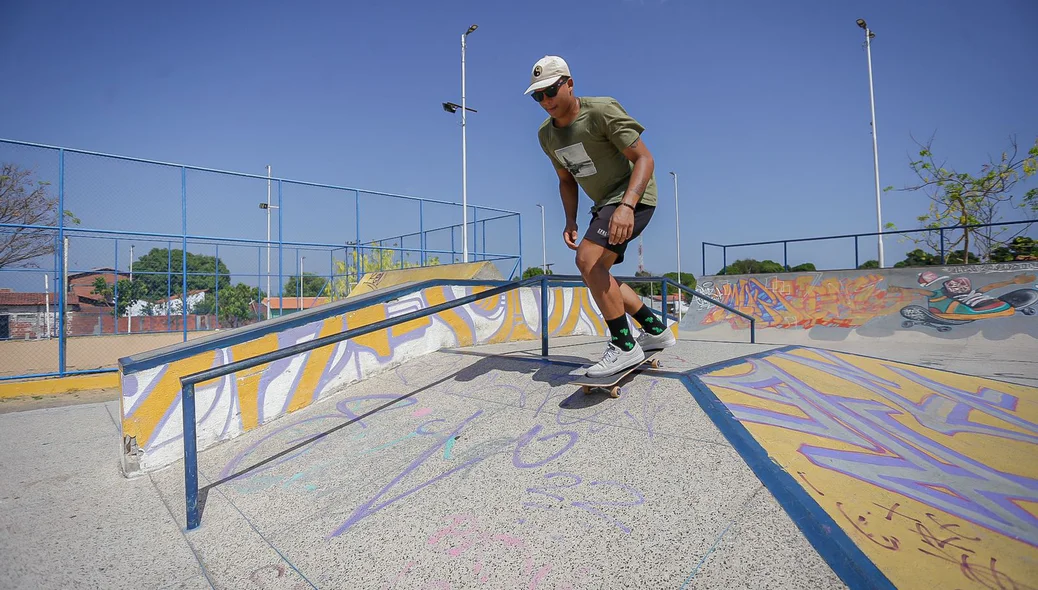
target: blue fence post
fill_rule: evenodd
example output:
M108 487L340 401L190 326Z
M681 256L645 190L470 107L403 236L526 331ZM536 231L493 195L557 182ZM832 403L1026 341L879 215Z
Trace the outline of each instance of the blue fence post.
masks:
M66 370L67 356L66 352L67 340L66 317L66 299L70 290L67 284L67 274L64 270L67 266L67 253L65 247L64 223L65 201L64 187L65 149L59 149L59 202L58 221L59 258L60 265L59 267L61 290L59 301L59 350L58 369L59 375L65 376Z
M706 243L701 241L701 276L706 276L705 269L705 255Z
M278 181L278 280L279 302L279 316L284 315L283 302L283 242L283 182L280 178Z
M727 248L726 246L722 246L722 259L723 261L722 274L727 274L726 252Z
M451 226L451 255L452 253L451 261L452 265L456 261L455 238L454 226Z
M518 260L518 269L520 276L523 271L522 266L522 231L521 214L516 214L518 221L518 251L519 255ZM513 276L514 278L514 271Z
M120 316L118 312L119 306L119 295L118 291L119 273L119 258L118 254L119 250L119 239L115 237L114 242L115 247L114 260L114 266L115 270L114 275L113 297L114 301L114 328L113 334L118 335L119 333L119 328L118 324Z
M661 281L661 309L663 317L664 327L666 329L669 325L669 315L667 312L668 291L667 286L668 280L664 277Z
M172 331L170 306L171 308L171 299L172 295L171 290L172 270L171 263L171 250L172 244L169 240L167 243L167 296L165 302L165 306L167 321L167 333Z
M257 292L262 292L262 247L257 246ZM257 309L257 321L262 321L264 318L263 307L263 297L260 296ZM267 292L266 297L268 298L267 303L269 306L269 300L270 294Z
M184 455L187 527L188 530L197 528L201 522L198 507L197 449L195 415L195 388L193 384L182 385L182 411L183 417Z
M476 242L478 223L478 208L472 206L472 219L471 223L473 227L472 241L469 251L472 260L477 260ZM464 261L468 263L468 260Z
M549 311L548 304L548 279L547 275L541 275L541 307L540 311L541 327L541 353L543 357L548 357L548 315Z
M425 247L426 249L424 226L424 200L419 201L420 215L419 224L420 234L419 232L420 241L419 245L421 254L420 259L422 267L426 266L426 254Z
M186 170L182 165L182 229L183 233L182 240L183 249L182 254L182 295L183 341L186 342L188 338L187 303L188 280L187 257L187 237L188 233L187 222Z
M215 289L215 309L216 327L219 328L219 282L220 278L219 271L219 265L220 261L219 256L219 247L217 243L215 247L215 257L216 259L214 265Z
M854 237L855 259L855 269L859 268L860 264L859 259L859 244L858 237L856 234Z
M942 264L945 264L945 248L944 231L942 227L939 232L940 246L940 259Z
M783 241L783 264L784 268L787 272L789 271L788 258L788 242Z

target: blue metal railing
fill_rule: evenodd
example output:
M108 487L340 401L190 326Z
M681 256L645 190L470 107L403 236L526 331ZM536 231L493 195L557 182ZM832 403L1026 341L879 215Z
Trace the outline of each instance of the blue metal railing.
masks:
M933 228L922 228L918 229L836 235L732 244L718 244L705 241L701 243L702 269L702 276L708 276L705 267L707 246L722 248L722 269L719 274L725 274L727 267L727 249L735 248L783 244L783 268L788 271L790 267L788 263L788 244L795 243L844 239L854 239L854 268L858 268L860 264L859 245L859 238L870 237L939 232L939 243L938 254L942 262L947 254L945 233L959 230L1036 224L1036 220L1015 221L983 224L961 225Z
M386 290L376 301L385 301L425 289L442 285L494 285L490 289L419 310L335 334L326 336L180 377L182 411L184 430L184 469L187 530L195 529L200 525L201 515L198 502L197 440L195 388L198 384L343 341L388 328L485 299L498 296L515 289L536 285L540 285L541 356L548 356L549 345L548 314L548 284L583 286L582 277L573 275L542 275L512 282L492 281L458 281L437 279ZM727 305L677 283L666 277L616 277L623 282L659 282L661 286L664 326L670 325L666 310L668 286L673 286L692 295L710 302L750 321L750 342L755 343L755 322L754 318ZM371 305L372 301L358 301L357 308ZM348 313L351 309L343 308L342 313Z

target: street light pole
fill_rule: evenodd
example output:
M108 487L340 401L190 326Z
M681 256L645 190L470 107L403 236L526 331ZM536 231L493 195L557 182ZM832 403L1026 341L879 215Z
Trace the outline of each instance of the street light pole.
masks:
M677 263L677 275L679 284L683 284L681 272L680 257L680 228L678 198L678 177L676 173L672 171L669 173L673 176L674 182L675 208ZM679 290L677 301L678 321L681 322L681 304L683 301L684 296Z
M545 212L543 204L537 204L537 207L541 209L542 231L542 269L546 275L547 273L546 250L545 227Z
M270 216L271 196L271 166L267 164L267 206L266 210L267 214L267 233L266 238L267 244L266 277L266 295L268 302L266 309L266 319L271 319L271 314L269 300L271 291L270 288L270 271L271 273L270 262L271 251L270 242L270 226L271 220Z
M867 55L870 96L871 120L873 146L877 220L877 231L882 234L881 194L878 158L878 145L872 70L871 53L871 38L875 37L874 33L869 29L864 19L857 19L856 24L864 30ZM880 268L884 268L884 249L882 235L878 235L878 262Z
M267 270L266 274L267 278L266 285L267 286L266 295L267 302L266 309L266 319L271 319L270 300L270 289L271 267L270 257L271 253L270 240L271 227L270 226L271 222L270 213L271 209L277 209L280 207L271 205L271 167L267 164L267 199L266 203L260 202L259 207L266 210L267 214L267 232L266 236L267 248Z
M467 151L466 128L466 118L465 65L466 37L478 28L474 23L466 32L461 35L461 49L462 91L461 90L462 108L463 164L463 197L462 201L463 209L463 262L468 263L467 191Z

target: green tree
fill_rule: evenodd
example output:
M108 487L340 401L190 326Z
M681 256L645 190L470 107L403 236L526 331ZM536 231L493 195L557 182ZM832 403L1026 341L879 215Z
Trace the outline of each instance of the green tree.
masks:
M141 256L134 263L135 280L139 280L145 287L145 297L152 302L167 297L167 281L170 295L181 295L182 287L183 251L179 249L168 250L163 248L154 248L146 254ZM217 282L217 267L218 271L220 292L230 287L231 281L229 269L222 261L213 256L196 254L187 252L187 281L188 291L200 290L215 291Z
M690 273L681 272L680 279L677 272L670 272L664 274L665 277L692 290L696 288L697 282L695 276ZM687 302L692 296L673 287L668 288L668 298L675 297L679 294L682 300Z
M119 317L125 316L128 308L138 301L143 299L144 293L144 287L142 283L125 279L121 279L117 281L118 287L118 307L113 313ZM99 295L108 307L115 307L115 288L102 277L96 277L93 286L92 294Z
M878 269L879 265L878 260L869 260L858 266L858 269Z
M58 226L58 198L48 193L49 182L35 180L31 171L10 163L4 163L0 169L0 223L24 225ZM17 228L0 228L0 268L15 266L37 268L34 259L53 254L57 245L57 232L53 230L15 227ZM66 223L79 224L80 220L67 210L63 212Z
M771 260L758 261L754 259L750 258L735 261L716 274L723 275L754 274L768 274L785 272L782 265Z
M1018 198L1016 191L1019 181L1034 175L1038 169L1038 137L1025 156L1020 156L1016 138L1010 137L1010 148L1002 152L998 160L992 159L981 167L978 175L946 168L944 162L938 163L932 151L933 137L927 143L919 145L918 159L910 161L909 165L920 181L905 187L900 191L921 191L930 199L929 211L917 218L923 228L934 229L951 225L968 225L996 223L1006 210L1017 212L1029 219L1038 218L1038 188L1033 188ZM1000 239L1006 228L989 227L943 231L945 242L943 249L948 260L940 262L950 262L952 251L960 251L959 260L971 260L968 254L973 248L983 259L989 259L995 247L1004 246L1009 239ZM942 251L940 232L928 231L923 238L914 238L915 243L924 242L935 252Z
M219 289L218 297L212 292L207 292L204 299L191 308L190 313L205 315L217 314L221 324L235 327L253 319L257 319L252 303L259 304L265 296L261 290L243 283L239 283L230 287Z
M905 259L894 264L895 268L915 267L937 265L942 263L939 257L932 253L920 249L916 249L907 253Z
M253 306L262 300L263 294L258 288L250 286L244 283L239 283L225 290L221 288L219 302L219 319L222 324L228 324L232 327L236 327L256 318ZM259 309L257 305L255 309Z
M547 273L540 267L528 267L523 273L521 278L525 279L546 274L550 275L555 274L549 269Z
M1034 260L1038 253L1038 242L1031 238L1023 236L1017 236L1007 244L998 247L992 250L990 261L995 262L1008 262L1016 260Z
M420 262L411 261L409 256L399 256L397 251L381 247L374 241L364 248L361 256L359 249L353 244L345 260L334 260L335 277L330 288L333 299L344 298L365 273L412 268L422 266ZM438 256L427 256L425 266L433 266L441 264ZM391 247L397 247L395 242Z
M813 272L818 271L813 263L807 262L790 268L790 272Z
M328 280L313 273L304 272L302 283L302 297L316 297L321 295L328 296L325 290ZM292 276L285 282L283 293L286 296L296 296L299 292L299 281L297 276Z

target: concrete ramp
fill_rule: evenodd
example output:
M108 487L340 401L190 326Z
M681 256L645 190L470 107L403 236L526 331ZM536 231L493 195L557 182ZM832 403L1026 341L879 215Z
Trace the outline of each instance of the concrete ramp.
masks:
M390 287L396 286L411 282L419 282L436 279L461 280L503 280L504 278L494 263L489 261L440 265L371 272L364 274L356 286L352 289L347 297L354 297Z
M856 586L872 588L1034 588L1038 569L1038 389L892 361L806 348L789 348L759 354L695 372L692 381L697 400L843 580L858 579Z

